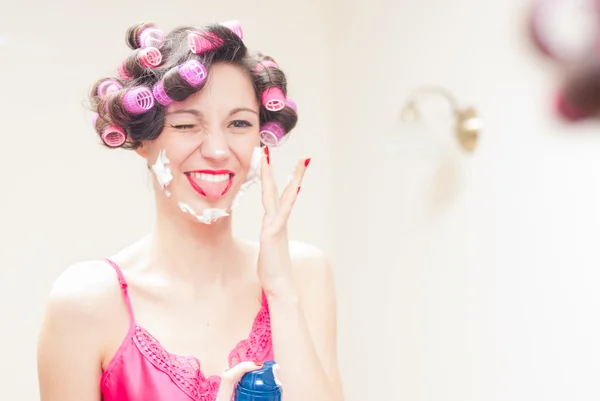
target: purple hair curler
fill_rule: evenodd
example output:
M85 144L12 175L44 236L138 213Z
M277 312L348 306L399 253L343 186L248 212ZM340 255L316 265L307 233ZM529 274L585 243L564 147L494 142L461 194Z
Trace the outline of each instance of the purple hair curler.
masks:
M126 141L127 137L124 131L119 127L112 125L105 128L102 133L101 138L102 140L108 147L115 148L122 146Z
M295 101L289 98L286 98L284 102L286 106L290 108L296 112L298 111L298 109L297 105Z
M178 74L189 84L194 87L198 86L203 83L206 79L207 75L207 70L203 64L196 60L190 60L178 66Z
M285 106L285 96L283 92L280 88L273 88L269 88L262 92L262 103L267 110L272 111L278 111L282 110Z
M158 103L165 107L172 103L173 101L166 93L165 89L164 88L163 80L161 80L156 84L155 84L152 91L154 97Z
M275 147L281 144L286 132L282 125L274 121L270 121L263 124L260 128L260 136L261 142L267 146Z
M207 70L198 60L189 60L177 67L177 71L180 77L187 82L190 86L195 87L199 86L207 79ZM166 107L174 101L167 94L164 88L164 83L162 79L154 87L152 91L155 99L162 105Z
M159 49L155 47L148 47L141 50L138 54L138 61L140 65L146 68L152 68L157 67L161 64L162 60L162 55Z
M111 79L107 79L99 84L97 90L97 96L101 98L102 98L108 95L121 89L122 85L116 81L115 81Z
M243 30L241 24L237 21L227 21L220 24L221 25L228 28L229 29L236 34L239 38L243 40Z
M123 98L123 106L126 111L131 114L141 114L146 112L151 109L154 105L154 99L152 91L148 88L143 86L139 86L128 90L125 94Z
M138 38L138 42L141 48L145 48L152 47L160 49L164 42L165 36L164 38L164 33L160 30L152 26L150 26L144 29L143 29Z
M269 67L275 68L279 68L277 64L274 61L268 60L264 61L262 61L257 64L255 68L255 72L258 73L264 70Z

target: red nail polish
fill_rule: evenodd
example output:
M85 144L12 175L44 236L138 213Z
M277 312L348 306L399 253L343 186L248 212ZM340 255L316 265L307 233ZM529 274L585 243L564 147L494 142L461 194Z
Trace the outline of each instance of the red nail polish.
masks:
M268 146L265 146L264 148L264 152L267 158L267 163L270 164L270 155Z
M297 189L297 194L300 192L301 186L298 186Z
M264 363L259 361L255 361L254 364L257 366L261 367L265 364Z
M311 160L311 158L306 158L304 164L306 168L309 164Z

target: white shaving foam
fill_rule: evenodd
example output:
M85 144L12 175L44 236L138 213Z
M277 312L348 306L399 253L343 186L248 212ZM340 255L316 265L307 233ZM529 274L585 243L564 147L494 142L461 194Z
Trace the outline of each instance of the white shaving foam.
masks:
M210 224L222 217L230 216L224 209L208 208L204 209L202 215L198 215L190 206L179 201L178 205L181 211L185 213L189 214L193 216L200 222L206 224Z
M152 171L154 172L155 176L160 187L164 190L167 185L173 180L173 176L169 167L170 160L167 157L166 152L164 149L159 152L159 154L155 163L152 167ZM171 195L170 192L165 190L165 193L168 198Z

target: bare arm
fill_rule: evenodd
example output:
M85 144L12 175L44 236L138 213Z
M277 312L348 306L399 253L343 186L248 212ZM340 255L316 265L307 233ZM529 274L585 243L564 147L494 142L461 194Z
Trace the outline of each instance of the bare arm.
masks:
M93 279L98 276L98 270L90 275L90 268L86 266L73 266L66 270L54 284L50 294L38 342L38 373L41 401L100 401L101 352L102 338L105 332L102 328L100 308L102 295L102 285L91 286Z
M275 358L282 368L280 374L284 388L284 401L343 401L342 387L338 369L337 354L337 319L335 289L330 265L326 258L315 248L297 244L291 246L291 252L294 263L294 283L283 283L277 292L268 293Z

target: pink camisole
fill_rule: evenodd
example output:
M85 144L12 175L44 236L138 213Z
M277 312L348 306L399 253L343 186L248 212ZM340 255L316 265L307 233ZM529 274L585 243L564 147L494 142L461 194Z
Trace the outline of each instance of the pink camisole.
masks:
M198 358L189 356L181 356L169 353L150 333L136 323L124 276L120 268L113 261L106 260L116 271L130 320L130 326L126 337L101 376L100 387L103 401L215 401L221 378L217 376L204 377ZM240 341L230 354L228 362L231 367L243 361L264 361L273 359L269 309L263 292L261 308L256 317L248 338Z

